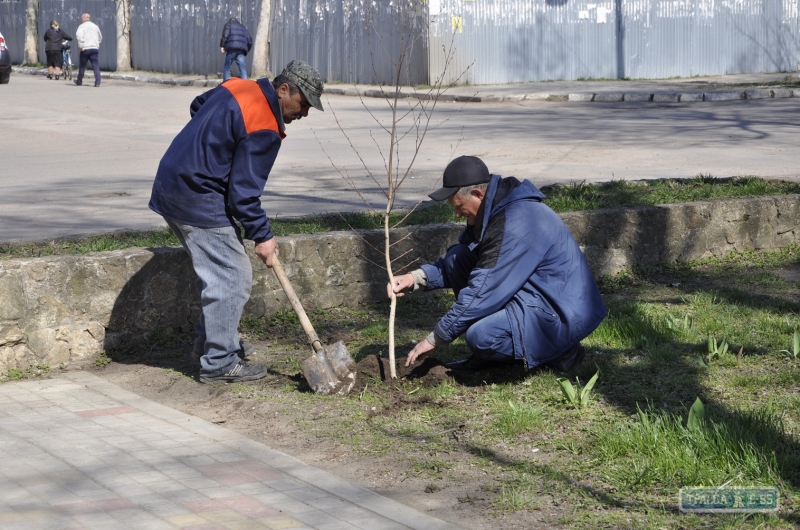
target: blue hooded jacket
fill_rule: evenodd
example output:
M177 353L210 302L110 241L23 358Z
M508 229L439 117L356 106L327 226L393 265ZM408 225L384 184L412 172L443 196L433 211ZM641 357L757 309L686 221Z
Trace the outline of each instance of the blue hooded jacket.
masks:
M559 216L543 203L544 196L532 183L511 177L503 179L497 175L492 175L474 227L468 226L459 239L460 243L468 245L477 256L477 263L470 273L468 285L460 291L456 302L436 325L434 331L438 337L449 343L462 334L474 323L504 308L511 323L515 357L524 360L528 369L557 358L592 332L606 316L606 310L593 275L578 245ZM422 267L427 277L427 289L447 288L443 258Z
M273 237L268 218L262 207L260 198L284 137L284 124L277 96L268 79L248 80L233 78L194 99L190 109L192 118L175 138L160 162L153 186L149 207L158 214L182 224L203 228L216 228L241 224L245 238L260 243Z

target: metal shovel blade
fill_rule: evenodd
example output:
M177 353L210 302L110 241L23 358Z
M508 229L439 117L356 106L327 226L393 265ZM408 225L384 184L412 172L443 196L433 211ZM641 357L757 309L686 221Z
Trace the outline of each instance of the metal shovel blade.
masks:
M353 388L356 379L355 364L344 344L340 341L317 352L301 363L303 374L310 387L317 393L325 395L346 395Z
M323 346L289 280L276 254L272 256L272 267L292 306L296 313L314 351L313 355L301 363L303 374L311 388L316 392L325 395L346 395L353 387L355 383L355 364L347 349L341 341L329 347Z

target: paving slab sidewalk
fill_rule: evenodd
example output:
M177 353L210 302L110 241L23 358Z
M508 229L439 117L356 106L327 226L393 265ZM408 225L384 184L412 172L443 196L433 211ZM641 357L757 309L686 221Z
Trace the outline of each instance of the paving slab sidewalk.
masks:
M800 80L800 73L765 73L648 80L604 80L535 82L494 85L462 85L449 87L437 96L439 100L471 103L492 102L517 102L527 100L585 102L647 102L678 103L800 97L800 88L793 88ZM215 87L221 83L221 79L206 76L132 71L134 72L101 72L101 78L106 79L182 86ZM393 87L384 87L373 85L330 83L325 86L325 93L339 95L383 98L388 90L393 91ZM432 96L429 90L410 87L400 87L400 97L423 98L427 99ZM13 72L37 75L47 75L47 68L23 67L14 66Z
M73 372L42 380L0 384L0 446L4 457L0 470L0 527L4 530L43 529L121 529L246 530L255 529L384 530L397 529L443 530L457 527L352 484L234 432L131 393L88 372Z

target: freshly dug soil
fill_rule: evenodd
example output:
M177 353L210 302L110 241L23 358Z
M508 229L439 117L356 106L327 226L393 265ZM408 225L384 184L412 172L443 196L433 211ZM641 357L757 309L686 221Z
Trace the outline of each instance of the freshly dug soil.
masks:
M426 388L434 387L447 380L452 379L452 372L439 361L430 357L415 366L405 367L405 358L398 358L396 370L398 380L414 381ZM388 359L375 355L371 355L357 363L357 380L353 391L358 392L362 391L371 377L385 381L390 381L390 364Z

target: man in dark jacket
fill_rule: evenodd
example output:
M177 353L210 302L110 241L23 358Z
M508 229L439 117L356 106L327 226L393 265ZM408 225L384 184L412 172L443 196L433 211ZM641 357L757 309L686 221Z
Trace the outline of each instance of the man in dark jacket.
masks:
M47 79L53 79L54 74L57 81L60 77L63 64L63 53L62 51L64 42L74 40L64 30L60 28L57 20L50 21L50 27L45 33L44 37L48 71Z
M230 74L232 62L236 60L240 73L240 79L248 79L245 63L245 57L252 47L252 39L247 29L233 16L224 26L222 37L220 42L221 52L226 54L223 70L223 81L227 81L231 76Z
M163 216L190 256L197 276L202 308L196 330L195 352L201 363L200 382L253 380L266 376L263 366L247 364L243 359L252 349L239 341L238 324L245 304L249 298L252 281L252 269L242 241L242 229L245 238L255 242L254 252L267 266L272 267L272 257L277 254L277 245L266 214L261 204L261 196L285 134L285 125L306 116L311 107L324 110L319 99L323 89L320 74L304 61L294 60L271 82L267 79L252 80L232 79L197 97L191 104L191 120L176 137L160 161L149 205L152 210Z
M443 187L429 196L436 201L447 200L454 208L457 217L466 217L467 225L457 244L449 248L445 256L408 274L395 277L394 284L386 286L397 294L423 289L452 288L458 300L437 323L433 332L409 353L406 367L463 335L474 356L448 365L454 368L477 369L494 364L521 361L528 370L544 364L558 371L569 371L583 360L585 351L579 342L596 328L606 315L606 310L592 273L579 247L560 217L543 203L543 195L530 181L490 174L485 164L478 157L462 156L452 161L444 171Z

